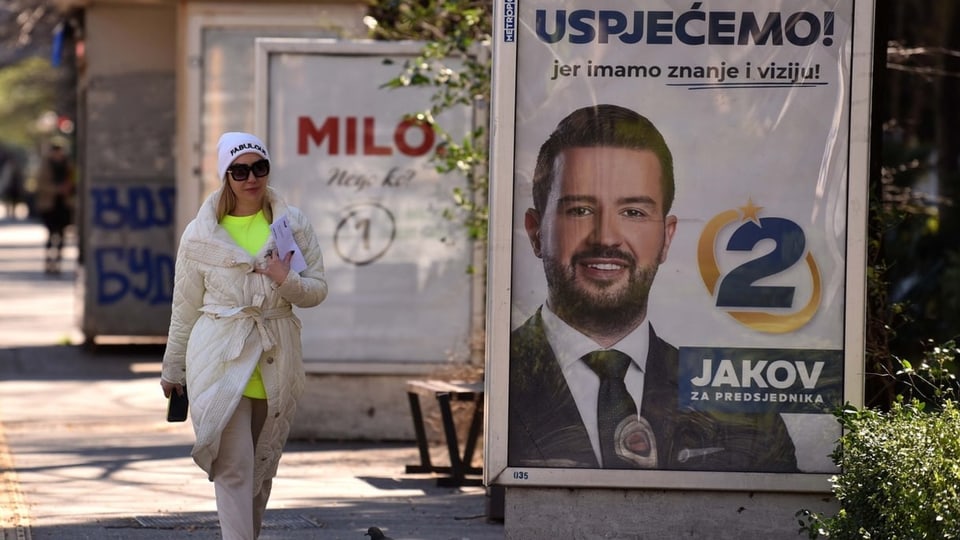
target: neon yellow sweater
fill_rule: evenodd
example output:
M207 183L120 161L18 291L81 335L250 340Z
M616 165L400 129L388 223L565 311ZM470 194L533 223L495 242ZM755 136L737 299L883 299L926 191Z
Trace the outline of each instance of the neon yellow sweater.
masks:
M256 255L268 240L270 235L269 225L262 211L249 216L237 216L225 215L220 224L230 235L236 243L251 255ZM243 393L247 397L259 399L266 399L267 395L263 382L259 365L257 365Z

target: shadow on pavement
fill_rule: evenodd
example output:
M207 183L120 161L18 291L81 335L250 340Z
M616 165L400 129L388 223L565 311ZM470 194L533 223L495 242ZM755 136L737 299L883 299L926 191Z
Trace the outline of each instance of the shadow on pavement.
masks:
M74 345L27 346L0 348L0 380L129 380L141 378L159 378L164 345L149 344L145 345L96 345L92 347Z

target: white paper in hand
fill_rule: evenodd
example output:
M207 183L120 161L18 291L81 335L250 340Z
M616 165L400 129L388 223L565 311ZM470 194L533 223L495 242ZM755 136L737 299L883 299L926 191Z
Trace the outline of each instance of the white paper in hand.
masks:
M280 218L275 220L270 227L277 246L278 254L281 258L286 256L292 250L294 254L291 260L291 268L294 272L299 273L307 268L307 265L301 251L294 238L293 233L286 215Z

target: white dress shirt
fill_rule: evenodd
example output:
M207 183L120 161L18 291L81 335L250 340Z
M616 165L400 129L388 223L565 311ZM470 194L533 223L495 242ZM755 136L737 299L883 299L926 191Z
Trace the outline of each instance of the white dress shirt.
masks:
M593 351L605 349L588 337L567 324L558 317L544 303L541 312L547 339L554 353L577 406L593 447L598 463L602 463L599 436L597 414L600 379L580 358ZM640 326L609 349L615 349L630 356L632 360L624 379L627 390L635 402L638 413L642 414L641 407L643 394L644 376L649 346L649 322L645 320Z

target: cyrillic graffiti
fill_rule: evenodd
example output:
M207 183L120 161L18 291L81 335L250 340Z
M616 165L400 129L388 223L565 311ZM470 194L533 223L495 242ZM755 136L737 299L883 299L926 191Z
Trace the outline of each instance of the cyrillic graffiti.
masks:
M169 305L172 299L174 265L173 246L156 246L156 238L174 226L175 191L173 187L125 186L91 187L91 228L95 231L132 231L122 237L122 241L92 242L92 258L97 304L110 305L131 297L137 301L152 305ZM116 236L107 234L104 239Z
M174 261L170 254L157 252L148 247L99 247L94 250L95 256L95 266L98 270L97 279L97 302L102 305L114 304L128 295L152 305L169 304L172 300Z
M110 230L123 229L140 230L158 227L169 227L174 223L175 189L171 187L154 188L142 186L131 186L121 189L117 187L95 187L90 190L93 209L92 224L94 229L100 228Z

